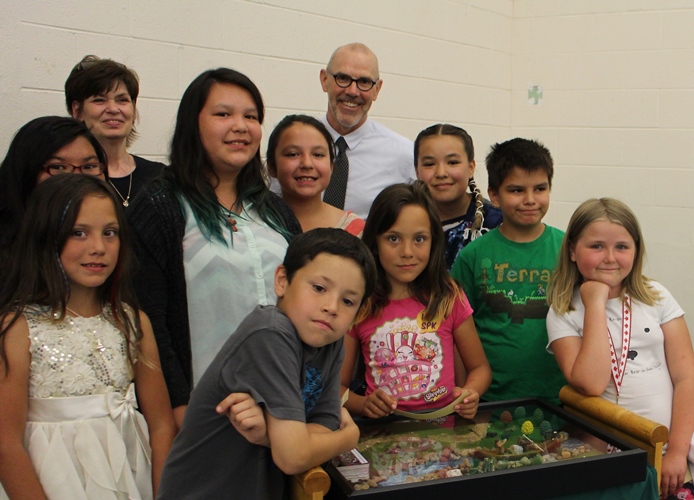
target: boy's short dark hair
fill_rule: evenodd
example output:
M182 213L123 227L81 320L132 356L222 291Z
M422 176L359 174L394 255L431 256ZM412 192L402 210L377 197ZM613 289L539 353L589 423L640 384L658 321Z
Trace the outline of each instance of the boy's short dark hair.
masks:
M296 272L310 262L320 253L325 253L353 260L361 269L365 282L365 290L362 303L372 295L376 280L376 266L373 256L367 247L361 240L342 229L332 228L317 228L295 236L291 241L288 247L283 263L288 281L291 282Z
M498 191L507 176L515 166L530 173L542 169L547 175L550 188L552 183L553 173L553 160L549 150L539 141L520 138L515 138L505 142L494 144L486 158L486 166L488 173L488 188L494 191Z

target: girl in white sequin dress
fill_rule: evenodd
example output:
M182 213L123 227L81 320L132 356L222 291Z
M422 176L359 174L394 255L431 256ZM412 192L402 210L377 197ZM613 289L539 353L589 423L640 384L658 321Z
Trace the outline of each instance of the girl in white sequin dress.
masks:
M28 208L8 278L0 292L0 458L0 498L105 499L154 498L159 477L176 430L159 362L157 348L148 318L130 304L135 304L126 280L129 257L124 219L113 193L103 181L89 176L55 176L37 186Z

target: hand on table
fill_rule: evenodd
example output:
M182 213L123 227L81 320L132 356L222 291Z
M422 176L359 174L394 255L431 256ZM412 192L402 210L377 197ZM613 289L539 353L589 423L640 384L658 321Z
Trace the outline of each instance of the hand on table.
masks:
M455 405L455 411L462 417L468 419L473 419L478 410L480 395L473 389L456 387L453 391L452 396L454 400L458 398L462 392L468 391L468 395L463 399L462 403Z

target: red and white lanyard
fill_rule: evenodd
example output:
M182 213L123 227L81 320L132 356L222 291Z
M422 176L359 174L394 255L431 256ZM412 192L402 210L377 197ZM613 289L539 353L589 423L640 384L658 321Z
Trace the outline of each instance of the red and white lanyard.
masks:
M608 327L608 337L610 342L611 364L612 369L611 373L615 386L617 394L617 404L628 360L628 356L631 336L631 328L632 324L631 317L631 301L629 296L625 293L622 305L622 337L621 354L618 359L617 355L612 337Z

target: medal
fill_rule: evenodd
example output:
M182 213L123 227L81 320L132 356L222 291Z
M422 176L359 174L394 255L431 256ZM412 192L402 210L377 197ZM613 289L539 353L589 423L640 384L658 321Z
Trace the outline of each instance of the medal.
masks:
M614 342L608 327L608 336L610 344L611 364L611 374L615 385L617 396L616 402L618 405L618 401L622 383L624 376L628 358L631 334L631 301L629 296L625 294L622 306L622 342L620 355L618 358L615 348Z

